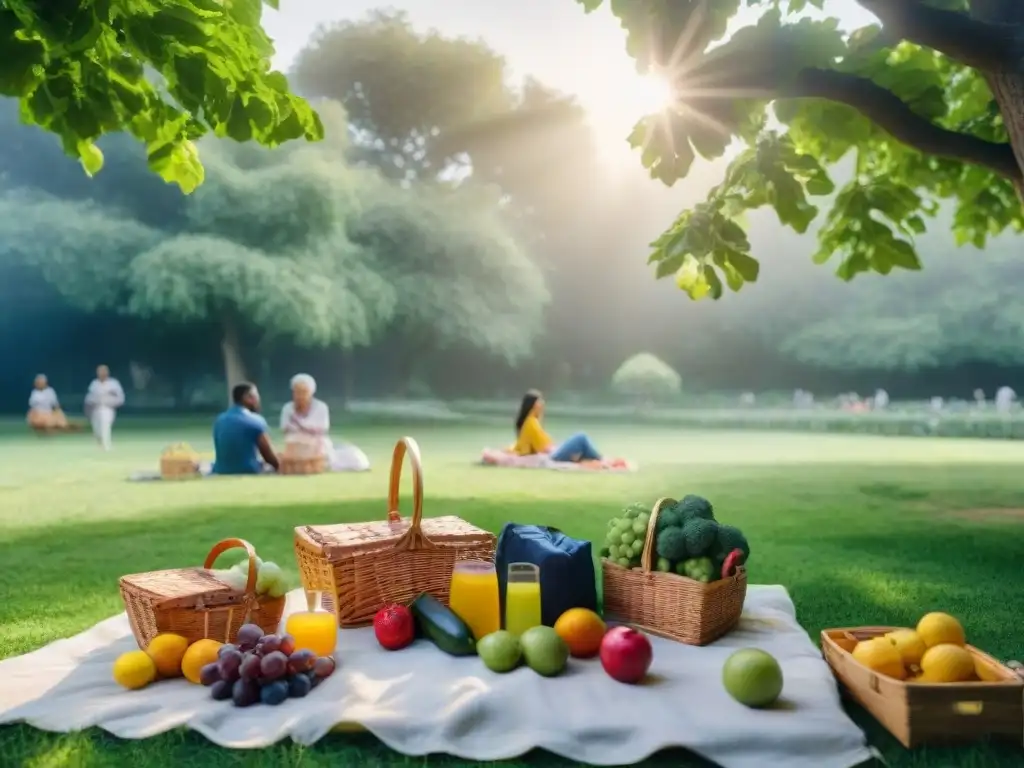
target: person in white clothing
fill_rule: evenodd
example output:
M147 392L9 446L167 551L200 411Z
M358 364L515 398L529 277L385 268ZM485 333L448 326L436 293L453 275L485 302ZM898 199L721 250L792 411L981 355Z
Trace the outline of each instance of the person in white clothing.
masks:
M370 469L370 462L363 451L351 444L334 445L328 435L330 428L329 408L326 403L314 397L316 390L315 378L307 374L298 374L291 379L292 400L282 408L280 426L285 435L286 450L289 443L316 444L327 459L328 466L333 471L364 471Z
M60 405L54 389L49 386L47 378L44 374L40 374L35 377L34 386L28 402L29 408L27 419L30 426L34 429L45 432L69 429L69 425L66 417Z
M109 370L106 365L100 365L96 372L96 378L90 384L86 398L86 407L92 425L93 433L103 450L110 450L112 427L116 414L116 410L124 404L125 396L123 389L118 380L110 376Z

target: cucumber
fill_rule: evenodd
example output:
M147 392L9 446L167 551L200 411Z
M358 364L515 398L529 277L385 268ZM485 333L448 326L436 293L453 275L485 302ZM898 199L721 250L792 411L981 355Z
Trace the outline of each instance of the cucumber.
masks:
M443 651L455 657L476 654L474 637L468 626L452 611L429 594L423 593L412 602L410 608L419 630L424 637L430 640Z

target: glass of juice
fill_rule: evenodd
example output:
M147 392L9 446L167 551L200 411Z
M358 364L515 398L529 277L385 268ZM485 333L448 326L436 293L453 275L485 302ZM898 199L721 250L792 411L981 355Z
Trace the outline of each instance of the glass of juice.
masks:
M492 563L480 560L468 560L455 563L451 578L449 608L469 626L476 640L500 629L499 589L496 569Z
M294 613L288 616L285 631L295 639L296 650L306 649L320 656L333 656L337 642L338 622L336 615L322 607L321 592L307 592L307 610Z
M527 630L541 624L541 592L539 580L540 568L532 563L512 563L508 565L505 602L505 629L513 634L520 635Z

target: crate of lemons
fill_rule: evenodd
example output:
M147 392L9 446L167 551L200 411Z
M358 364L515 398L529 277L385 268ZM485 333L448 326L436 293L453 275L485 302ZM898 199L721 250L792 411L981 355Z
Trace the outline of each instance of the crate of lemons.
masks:
M130 690L143 688L157 680L183 678L194 684L201 685L201 671L204 666L217 662L222 643L211 639L202 639L191 642L181 635L173 633L162 633L155 636L144 649L123 653L114 661L113 676L116 683ZM287 590L287 578L277 563L260 561L257 557L257 573L256 594L280 598ZM245 588L249 560L245 559L228 570L214 570L219 578L240 591Z
M976 658L967 648L965 631L957 619L947 613L933 612L922 617L915 628L894 629L884 635L858 642L852 652L853 658L876 673L911 683L956 683L999 680L985 664L976 662Z

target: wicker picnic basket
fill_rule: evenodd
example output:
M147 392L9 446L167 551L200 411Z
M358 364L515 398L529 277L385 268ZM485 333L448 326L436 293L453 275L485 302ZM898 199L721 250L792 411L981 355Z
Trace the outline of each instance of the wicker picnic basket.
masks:
M241 539L230 538L221 541L210 550L202 568L174 569L122 576L120 580L120 590L133 633L140 648L145 649L154 636L161 633L175 633L184 636L190 643L205 637L230 643L242 624L250 622L258 625L268 633L277 632L284 610L285 598L258 597L255 592L257 573L256 553L252 545ZM247 552L249 563L248 579L244 591L238 591L215 576L210 570L219 555L232 548L242 548Z
M901 681L872 671L853 658L852 652L858 641L884 635L895 627L861 627L848 629L826 629L821 634L821 644L824 657L847 695L866 709L905 747L971 742L991 737L1012 739L1019 743L1024 739L1024 681L1011 670L987 654L971 646L966 649L974 656L976 669L983 669L988 680L984 682L930 684Z
M389 479L387 519L373 522L319 526L303 526L295 529L295 550L300 574L305 590L322 592L324 608L336 612L340 627L354 627L369 624L378 610L387 603L407 604L425 591L448 605L450 580L455 562L461 560L494 560L495 536L455 516L423 518L423 473L419 447L411 437L402 437L395 446ZM413 513L411 521L402 519L398 511L399 487L405 457L412 467L413 493Z
M193 479L200 476L199 466L200 462L199 454L184 443L169 446L162 452L160 460L160 470L161 478L165 480L174 480Z
M656 522L661 507L675 504L674 499L659 499L653 507L641 557L641 568L628 569L604 557L602 564L605 615L610 619L626 623L655 635L687 644L701 646L711 643L728 633L737 623L741 615L747 588L746 568L741 567L730 577L706 584L677 574L654 571Z
M285 448L281 455L279 473L287 475L304 475L319 474L326 471L327 461L321 442L291 441L285 444Z

